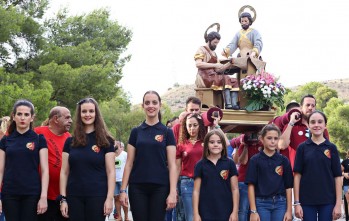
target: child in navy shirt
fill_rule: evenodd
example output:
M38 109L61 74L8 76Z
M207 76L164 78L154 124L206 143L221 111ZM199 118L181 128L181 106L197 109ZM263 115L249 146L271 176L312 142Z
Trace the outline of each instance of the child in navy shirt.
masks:
M37 221L37 214L42 214L46 212L47 208L47 192L49 179L48 168L48 153L46 140L43 135L38 135L33 131L34 107L32 103L26 100L18 100L14 105L11 117L11 122L6 134L2 139L0 143L0 184L3 183L2 191L0 199L0 214L3 209L6 214L6 220ZM38 168L40 168L40 175Z
M248 186L248 196L251 210L250 221L292 221L292 208L291 201L293 182L293 178L292 171L289 160L284 156L277 152L278 142L281 132L274 124L268 124L261 131L260 140L263 144L264 148L261 152L252 157L250 160L245 182Z
M341 215L342 183L341 176L342 176L340 163L339 154L335 145L327 140L324 136L324 132L326 128L327 120L326 116L321 111L315 111L308 116L308 125L310 130L311 136L308 140L299 145L296 154L294 169L294 196L295 216L306 221L326 221L339 219Z
M227 158L227 152L225 135L220 130L212 130L204 137L204 151L203 158L196 164L194 172L193 208L194 216L194 221L238 221L238 216L239 194L237 175L238 175L235 163L231 159Z

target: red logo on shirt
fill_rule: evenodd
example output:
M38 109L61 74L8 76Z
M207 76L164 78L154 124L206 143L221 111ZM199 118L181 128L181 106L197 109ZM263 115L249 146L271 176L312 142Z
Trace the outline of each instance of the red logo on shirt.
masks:
M93 145L92 148L93 151L97 153L101 152L100 151L100 149L97 145Z
M163 141L163 137L165 136L161 135L156 135L155 138L156 141L161 142Z
M283 174L283 167L281 164L279 167L278 165L275 169L275 171L278 175L282 176Z
M35 148L35 143L33 142L29 143L27 143L26 146L28 149L33 151Z
M224 180L228 180L227 179L229 175L229 171L227 170L222 170L220 173L220 174Z
M329 149L326 149L324 152L325 156L327 156L330 160L331 158L331 153Z

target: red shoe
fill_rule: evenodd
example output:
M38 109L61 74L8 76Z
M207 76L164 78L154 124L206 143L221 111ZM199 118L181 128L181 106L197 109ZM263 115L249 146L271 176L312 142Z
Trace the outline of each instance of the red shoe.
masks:
M117 220L119 219L119 217L118 213L114 213L114 219Z

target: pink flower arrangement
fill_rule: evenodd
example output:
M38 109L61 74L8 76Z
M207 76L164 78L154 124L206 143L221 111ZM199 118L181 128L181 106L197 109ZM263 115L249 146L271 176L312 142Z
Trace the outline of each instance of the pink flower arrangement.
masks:
M242 79L241 78L241 83L244 93L245 91L245 96L248 100L246 108L247 111L251 111L260 110L266 107L270 108L274 105L278 106L282 109L284 109L284 104L283 97L286 91L285 87L280 83L277 82L278 79L272 74L263 71L254 75L249 75Z

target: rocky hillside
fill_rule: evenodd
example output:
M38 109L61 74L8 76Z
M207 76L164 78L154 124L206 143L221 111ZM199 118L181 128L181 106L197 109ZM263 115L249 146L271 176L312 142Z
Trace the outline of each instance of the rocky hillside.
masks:
M185 106L185 100L190 96L195 96L195 89L194 91L195 85L193 84L189 85L179 85L175 87L171 88L169 88L167 92L161 96L163 101L164 102L171 107L173 112L175 112L179 110L184 110ZM338 92L338 96L342 99L347 103L349 102L349 78L347 79L330 80L322 82L320 82L335 90ZM296 90L300 85L295 87L291 88L292 90Z

